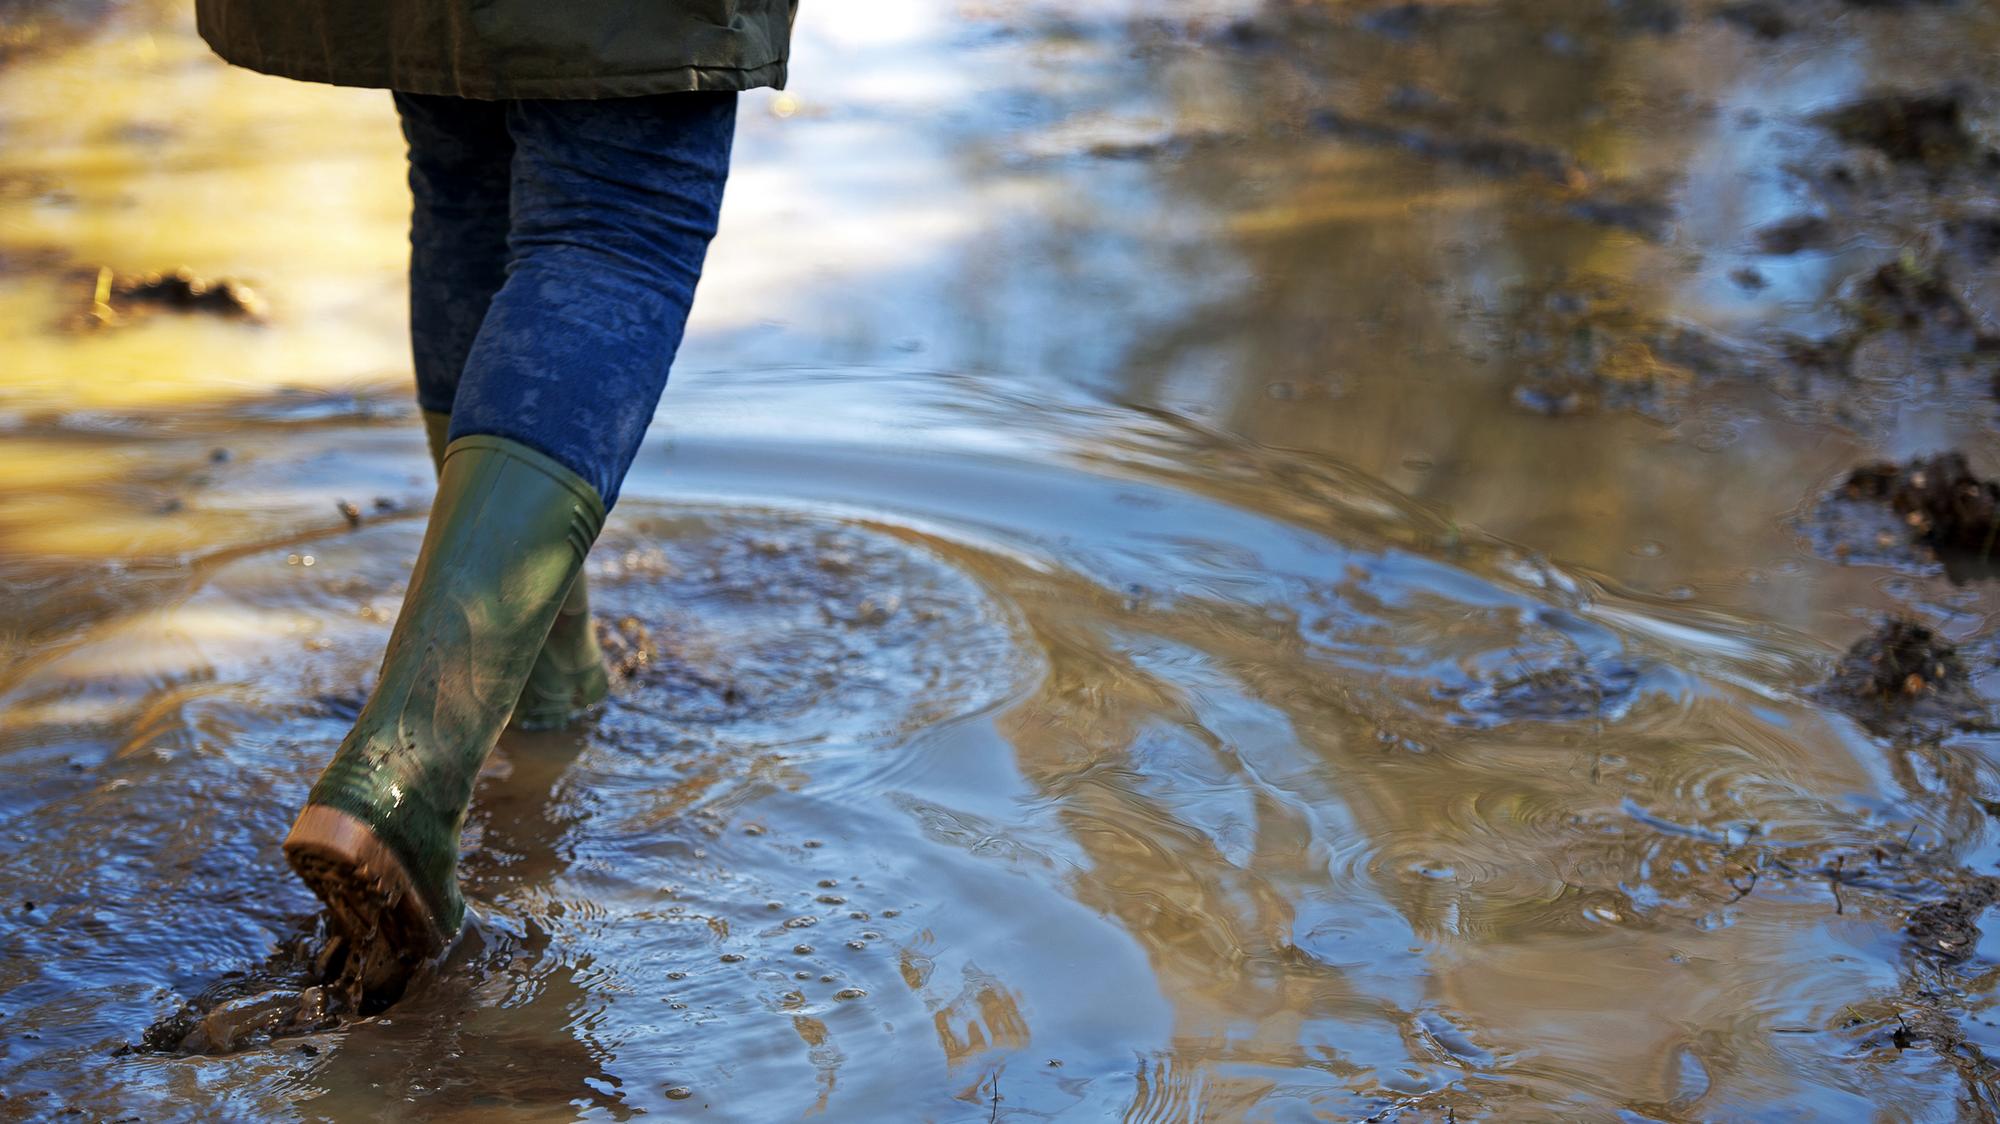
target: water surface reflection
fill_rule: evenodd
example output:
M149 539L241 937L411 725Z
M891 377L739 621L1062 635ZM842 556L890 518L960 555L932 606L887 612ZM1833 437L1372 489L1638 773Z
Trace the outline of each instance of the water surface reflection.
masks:
M1788 255L1755 250L1754 230L1818 200L1809 170L1846 156L1807 118L1857 85L1977 72L2000 33L1980 6L1861 12L1774 44L1679 6L1516 1L1493 4L950 10L891 4L871 23L807 16L796 92L747 113L724 231L677 381L590 570L625 672L611 704L574 734L507 737L482 781L464 844L475 929L437 980L383 1016L206 1056L122 1049L189 999L261 966L313 921L274 844L367 685L419 536L430 476L401 382L399 158L383 98L277 84L206 63L177 11L127 7L79 44L0 69L11 146L0 162L0 312L21 344L0 402L0 815L11 843L0 879L0 1093L27 1113L283 1116L612 1117L703 1108L724 1118L1647 1118L1975 1114L1992 950L1922 960L1900 930L1909 910L1988 866L1989 733L1900 745L1827 708L1815 689L1862 611L1897 605L1940 622L1990 681L1987 595L1924 564L1849 566L1810 554L1794 518L1853 459L1984 438L1991 405L1963 394L1965 372L1878 379L1866 340L1840 389L1789 366L1778 337L1841 331L1843 279L1895 257L1894 217L1845 215L1837 244ZM80 333L66 322L99 264L130 272L179 265L254 282L271 303L264 323L159 314Z

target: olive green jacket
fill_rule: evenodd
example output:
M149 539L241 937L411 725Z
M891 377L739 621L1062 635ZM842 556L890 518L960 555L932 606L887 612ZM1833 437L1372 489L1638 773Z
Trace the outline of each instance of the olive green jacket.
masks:
M797 0L221 0L196 0L198 31L226 61L261 72L308 81L480 99L543 98L608 98L694 90L737 90L785 84L790 30Z

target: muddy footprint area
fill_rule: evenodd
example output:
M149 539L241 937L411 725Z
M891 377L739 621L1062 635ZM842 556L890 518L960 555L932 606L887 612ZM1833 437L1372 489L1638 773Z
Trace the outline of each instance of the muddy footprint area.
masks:
M882 943L907 903L835 876L779 892L751 888L796 867L796 859L767 857L725 874L698 860L720 835L792 855L817 855L823 842L786 836L762 819L739 823L742 790L770 770L812 774L827 801L892 765L881 756L908 734L988 708L1026 680L1014 622L977 584L922 543L869 528L742 511L663 510L640 499L626 505L589 560L595 627L613 673L613 696L568 731L504 734L476 795L460 869L473 911L466 936L440 960L404 973L363 934L343 933L329 913L291 915L262 963L197 982L114 1055L225 1055L281 1048L316 1057L328 1033L522 976L550 955L549 940L568 894L565 854L608 836L653 854L664 845L681 858L666 862L637 855L602 858L635 886L631 901L598 885L586 908L641 913L707 940L737 932L746 936L719 953L686 950L670 981L726 965L764 974L778 958L791 987L826 992L817 1002L852 1002L880 985L839 960ZM380 621L395 592L392 558L413 547L416 528L406 521L371 524L346 551L320 549L307 599ZM317 645L307 667L265 674L316 683L363 671L366 642ZM365 696L349 689L312 697L305 710L333 727L351 719ZM271 558L233 566L236 572L270 573ZM816 1007L802 992L788 1003L804 1019ZM300 766L332 745L299 745ZM253 600L297 600L267 585ZM725 892L698 888L717 876L737 885Z

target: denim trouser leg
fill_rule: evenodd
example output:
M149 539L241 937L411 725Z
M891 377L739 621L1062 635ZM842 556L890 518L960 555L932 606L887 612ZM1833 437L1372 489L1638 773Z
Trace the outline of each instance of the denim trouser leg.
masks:
M610 507L653 414L681 338L709 240L715 229L731 149L736 101L734 93L700 92L605 100L529 100L492 103L397 95L411 147L412 183L417 210L412 229L412 312L421 402L452 413L451 437L488 433L515 440L553 457L594 486ZM507 167L504 281L493 289L494 168ZM477 321L466 344L462 325ZM459 354L457 379L446 378ZM496 110L504 130L490 127Z
M505 281L513 142L507 131L503 103L397 93L395 99L409 151L409 182L412 194L410 304L412 349L419 405L427 411L450 414L466 360L492 299Z

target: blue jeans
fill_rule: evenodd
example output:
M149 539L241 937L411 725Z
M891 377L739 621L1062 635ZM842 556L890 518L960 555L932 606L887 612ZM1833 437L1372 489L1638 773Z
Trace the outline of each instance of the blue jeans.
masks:
M520 442L554 458L590 483L611 507L664 389L718 216L734 133L735 93L695 92L620 99L483 101L398 93L394 97L408 144L413 198L410 312L418 400L424 409L451 414L450 438L487 433Z

